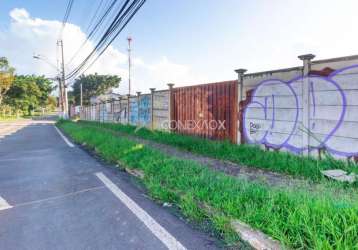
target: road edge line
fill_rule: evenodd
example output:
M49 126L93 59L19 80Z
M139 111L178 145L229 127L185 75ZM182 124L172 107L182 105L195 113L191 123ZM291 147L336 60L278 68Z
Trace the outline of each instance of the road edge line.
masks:
M69 141L62 133L57 127L57 126L54 125L54 127L63 140L64 140L69 147L75 147L74 144Z
M157 222L143 209L137 204L118 187L109 179L102 172L94 173L112 193L132 212L138 219L142 221L145 225L164 245L170 249L182 249L182 250L186 249L182 244L163 227Z

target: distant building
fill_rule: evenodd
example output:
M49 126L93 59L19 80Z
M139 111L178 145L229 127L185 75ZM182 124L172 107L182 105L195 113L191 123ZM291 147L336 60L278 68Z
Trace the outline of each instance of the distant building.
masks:
M121 95L116 93L113 93L111 89L109 92L98 96L94 96L90 98L90 103L92 104L108 101L113 99L117 99L118 100Z

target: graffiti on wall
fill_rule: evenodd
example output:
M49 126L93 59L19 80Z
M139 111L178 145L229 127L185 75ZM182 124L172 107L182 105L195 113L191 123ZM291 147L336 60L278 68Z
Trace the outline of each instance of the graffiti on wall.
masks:
M150 116L151 108L151 95L144 95L140 97L139 106L139 121L140 125L145 126L146 126L150 125L151 119L151 114Z
M309 75L297 77L287 82L277 79L264 80L253 90L251 100L244 110L243 119L243 131L245 138L249 143L262 144L274 148L284 148L297 153L307 149L311 150L323 148L334 154L346 156L358 155L358 131L358 116L358 64L331 72L328 76ZM303 139L309 137L309 144ZM302 88L307 87L306 95Z
M137 97L133 98L131 98L130 101L129 106L130 104L129 111L129 123L133 125L136 125L138 120L138 106Z

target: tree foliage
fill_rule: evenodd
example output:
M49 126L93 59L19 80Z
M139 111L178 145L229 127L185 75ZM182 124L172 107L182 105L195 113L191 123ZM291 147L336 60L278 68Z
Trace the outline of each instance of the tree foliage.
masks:
M56 109L57 105L57 98L54 96L48 96L46 106L48 110L53 111Z
M30 116L32 111L40 107L44 107L45 108L48 104L48 99L50 94L52 90L51 81L47 79L43 76L25 75L18 76L16 75L12 85L8 91L5 98L5 103L17 110L22 110L20 111L27 112Z
M1 106L5 95L10 88L13 82L14 78L14 73L15 69L9 65L9 63L6 57L0 57L0 104Z
M101 95L107 93L110 89L118 87L121 80L121 78L115 75L99 75L97 73L93 74L87 75L82 75L77 79L73 85L73 91L68 95L73 97L75 104L80 105L80 87L82 83L83 95L83 105L87 105L90 104L90 97L95 96Z

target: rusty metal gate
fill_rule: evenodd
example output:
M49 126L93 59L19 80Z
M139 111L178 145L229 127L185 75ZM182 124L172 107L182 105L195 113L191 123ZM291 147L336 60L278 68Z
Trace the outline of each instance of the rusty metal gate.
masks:
M227 139L236 144L237 138L238 104L238 90L237 81L224 81L226 82L221 82L185 87L173 88L171 95L171 121L170 126L171 130L181 133L186 134L199 136L211 139Z

